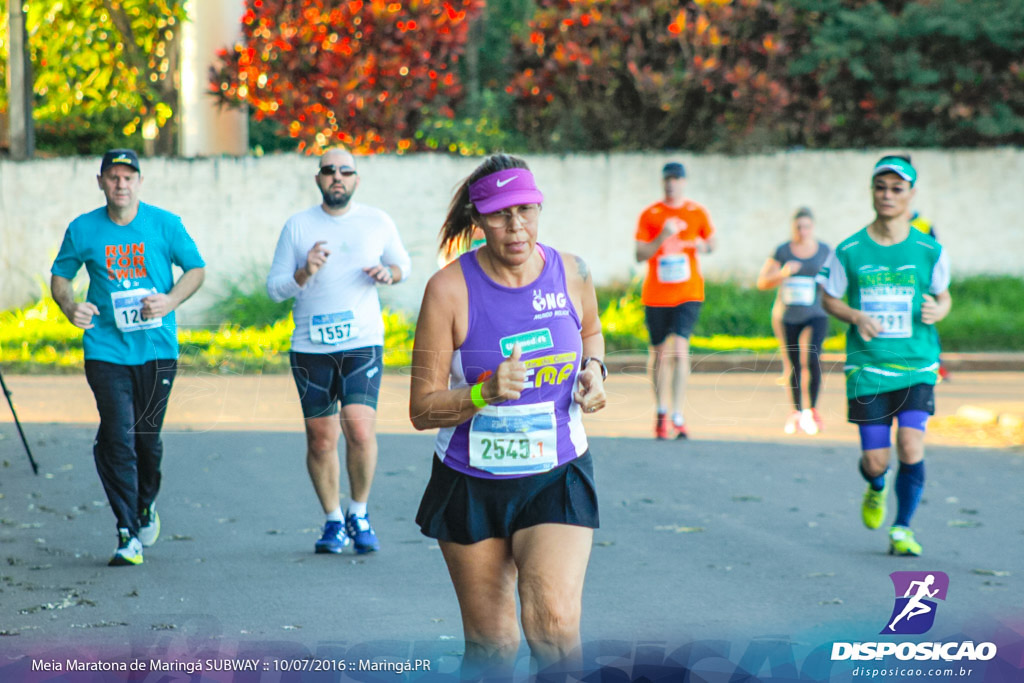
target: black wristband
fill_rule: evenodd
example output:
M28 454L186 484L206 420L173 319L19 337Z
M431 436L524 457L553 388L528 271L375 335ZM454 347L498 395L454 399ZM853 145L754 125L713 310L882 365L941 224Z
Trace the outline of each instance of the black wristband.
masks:
M601 371L602 380L607 379L608 373L607 367L603 361L599 358L591 356L587 356L589 357L584 357L581 366L581 371L585 369L587 365L591 362L595 362L599 363Z

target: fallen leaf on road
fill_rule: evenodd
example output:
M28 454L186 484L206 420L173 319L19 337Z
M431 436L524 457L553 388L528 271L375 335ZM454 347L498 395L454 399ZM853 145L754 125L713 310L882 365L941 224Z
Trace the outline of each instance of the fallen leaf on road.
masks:
M114 621L104 621L88 624L71 624L69 628L102 628L109 627L128 626L128 622Z
M705 528L701 527L696 527L672 525L663 525L659 526L654 526L655 530L662 531L673 531L676 533L696 533L705 531Z

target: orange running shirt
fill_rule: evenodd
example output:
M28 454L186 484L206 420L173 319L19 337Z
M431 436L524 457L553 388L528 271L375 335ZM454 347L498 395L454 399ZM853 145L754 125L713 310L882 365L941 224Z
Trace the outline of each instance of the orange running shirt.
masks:
M674 306L691 301L703 301L705 296L703 280L696 251L696 239L709 239L715 231L707 210L697 202L686 200L681 207L672 208L661 202L655 203L644 210L639 219L635 238L640 242L650 242L656 239L667 222L675 223L676 235L665 240L657 251L648 262L648 272L643 285L641 296L643 305L661 307Z

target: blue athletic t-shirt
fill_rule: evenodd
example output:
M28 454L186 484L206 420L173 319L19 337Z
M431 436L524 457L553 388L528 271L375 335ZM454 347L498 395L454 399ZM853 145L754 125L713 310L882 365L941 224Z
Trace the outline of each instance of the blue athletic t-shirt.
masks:
M167 294L174 285L172 263L185 271L206 265L178 216L151 205L140 203L138 213L131 223L122 227L110 220L105 206L80 216L69 225L51 271L55 275L72 280L84 263L90 282L86 299L100 310L92 320L94 327L84 331L84 358L126 365L139 365L154 359L175 359L178 355L175 312L165 315L160 326L147 329L137 329L146 323L132 311L130 298L124 295L131 290L148 290ZM122 319L120 328L115 319L115 299Z

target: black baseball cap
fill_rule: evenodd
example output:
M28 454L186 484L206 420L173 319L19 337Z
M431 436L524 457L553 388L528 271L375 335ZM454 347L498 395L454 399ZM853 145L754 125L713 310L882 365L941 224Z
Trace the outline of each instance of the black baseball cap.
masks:
M686 178L686 173L685 168L683 164L678 162L670 162L665 164L662 170L663 178Z
M106 152L102 159L100 172L101 174L110 167L116 165L126 165L132 168L138 172L141 172L139 161L136 152L130 149L114 149Z

